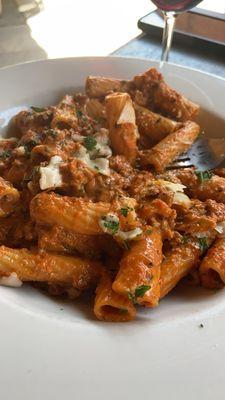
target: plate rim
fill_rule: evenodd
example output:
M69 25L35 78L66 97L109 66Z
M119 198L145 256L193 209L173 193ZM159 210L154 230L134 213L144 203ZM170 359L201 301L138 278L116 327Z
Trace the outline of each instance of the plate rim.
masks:
M214 310L213 314L208 310L196 309L196 315L191 315L174 321L158 323L155 327L150 317L146 324L121 324L103 323L96 320L93 325L89 320L76 323L63 320L58 321L45 314L43 319L29 307L29 312L19 311L11 302L1 307L3 303L0 298L2 329L2 350L0 365L3 371L0 377L2 398L12 399L17 396L18 400L39 400L41 396L44 400L59 400L63 396L69 399L77 395L80 400L91 398L95 400L112 399L123 400L125 395L134 400L139 396L149 395L152 386L155 397L159 400L166 398L176 400L203 397L210 400L212 392L215 399L222 395L224 386L220 373L213 373L210 385L206 385L208 356L215 354L210 364L222 372L224 350L223 329L225 318L223 310ZM113 56L99 57L76 57L36 60L3 67L0 71L10 71L9 76L27 65L49 64L66 60L95 61L117 59L124 63L128 60L138 62L138 60L156 65L157 61L144 58ZM225 79L216 75L171 63L167 63L171 68L168 72L172 71L174 67L180 70L208 76L224 87ZM204 322L205 329L199 329L199 324ZM221 113L224 108L221 103Z
M160 60L154 60L150 58L140 57L136 57L116 55L108 55L106 56L83 56L67 57L55 58L51 58L32 60L27 61L10 65L4 66L0 68L0 75L2 70L3 71L11 70L19 68L25 65L29 65L41 63L45 63L61 61L80 60L94 60L92 61L107 59L117 59L135 61L139 60L141 61L145 61L156 64L160 64ZM200 69L182 65L177 63L165 62L165 65L170 66L189 71L194 71L201 74L221 80L225 83L225 78L215 74L208 72L206 72ZM162 70L162 75L164 72Z

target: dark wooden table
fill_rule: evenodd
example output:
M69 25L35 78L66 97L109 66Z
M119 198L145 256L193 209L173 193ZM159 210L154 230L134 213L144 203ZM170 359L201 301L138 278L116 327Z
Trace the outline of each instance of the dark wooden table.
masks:
M225 78L225 46L214 44L193 38L193 39L183 40L182 44L174 40L170 55L170 62L181 65L194 68L220 76ZM112 55L148 58L154 60L159 60L161 53L161 41L157 38L153 36L152 37L143 34L129 42L114 52Z

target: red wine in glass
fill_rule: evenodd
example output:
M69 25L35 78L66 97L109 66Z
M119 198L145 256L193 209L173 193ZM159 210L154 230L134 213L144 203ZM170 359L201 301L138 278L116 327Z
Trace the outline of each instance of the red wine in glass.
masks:
M199 4L201 0L152 0L153 3L160 9L164 11L169 12L181 13L186 11L194 7L198 4Z
M184 12L192 8L201 2L203 0L152 0L153 3L163 12L165 21L165 25L163 35L163 45L160 68L162 66L164 61L168 61L169 53L171 46L174 28L176 18L179 14Z

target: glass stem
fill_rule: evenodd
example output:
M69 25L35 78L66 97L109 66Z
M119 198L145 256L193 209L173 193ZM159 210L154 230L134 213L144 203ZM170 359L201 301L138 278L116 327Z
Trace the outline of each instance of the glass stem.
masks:
M168 61L169 55L170 50L172 42L173 34L176 18L176 14L172 12L164 12L165 28L164 26L163 37L163 46L161 58L161 65L164 61Z

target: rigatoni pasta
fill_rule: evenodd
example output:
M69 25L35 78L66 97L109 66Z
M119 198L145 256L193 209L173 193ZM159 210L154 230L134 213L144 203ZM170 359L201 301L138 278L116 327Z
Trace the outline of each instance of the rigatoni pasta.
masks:
M186 276L191 270L198 262L200 254L200 249L198 245L196 245L196 241L192 239L187 243L173 248L166 256L161 266L160 294L160 298L162 298L170 292L184 276Z
M1 245L0 250L0 273L2 277L10 277L11 273L16 274L18 279L25 282L44 282L64 285L74 287L81 290L88 288L96 282L101 272L101 264L82 258L73 257L37 252L30 251L26 249L11 249Z
M218 238L212 246L208 251L199 268L201 283L207 288L213 289L217 289L223 287L225 280L225 238Z
M186 168L182 170L175 170L172 175L176 175L182 183L187 187L187 191L191 197L197 198L200 200L205 201L208 199L213 199L218 202L225 203L225 178L221 176L216 175L211 171L204 171L206 172L197 171L193 168Z
M139 106L138 104L134 103L134 107L136 116L136 121L140 135L142 135L148 138L148 145L153 146L159 142L163 139L168 135L178 129L182 125L179 123L171 119L167 118L144 107Z
M95 299L94 312L97 318L104 321L119 322L126 322L134 319L136 314L136 310L131 300L126 296L121 295L112 290L112 284L113 281L109 273L106 272L102 274L99 283L96 290L96 295Z
M113 284L113 290L118 293L127 296L135 302L150 307L154 306L158 304L160 289L159 284L161 271L162 253L162 241L160 231L157 229L153 229L148 226L142 238L134 243L131 247L124 255L121 260L118 273Z
M66 229L69 229L76 233L92 235L101 234L103 233L99 225L99 218L109 212L110 208L110 204L104 203L92 203L94 202L75 198L58 196L53 193L49 194L45 193L41 193L32 200L31 207L31 217L38 223L51 225L58 224Z
M18 207L20 199L20 195L19 191L15 188L13 186L10 182L8 182L1 177L0 178L0 217L5 217L9 215L14 212L17 207Z
M179 155L188 150L197 138L200 132L200 128L195 122L189 121L184 123L182 127L176 131L171 133L149 150L143 150L140 154L141 163L144 167L147 166L153 166L157 172L162 172L165 168L169 166L173 160L177 158Z
M106 103L106 112L109 129L109 135L112 147L115 153L116 154L120 154L125 156L128 161L133 165L135 161L137 156L137 145L138 133L136 124L135 119L135 113L132 102L130 96L126 93L116 93L107 96L105 101Z
M223 171L198 171L194 169L166 170L169 165L183 152L189 148L198 136L200 128L193 120L200 107L170 87L156 69L152 68L130 80L89 76L86 81L85 93L77 93L64 96L56 105L43 107L33 106L13 117L12 125L17 137L0 141L0 285L19 287L24 282L33 282L51 295L68 295L73 302L84 291L95 297L93 310L96 318L102 321L121 322L131 321L136 317L136 305L152 308L176 286L182 278L190 274L205 287L217 288L225 285L225 180Z

